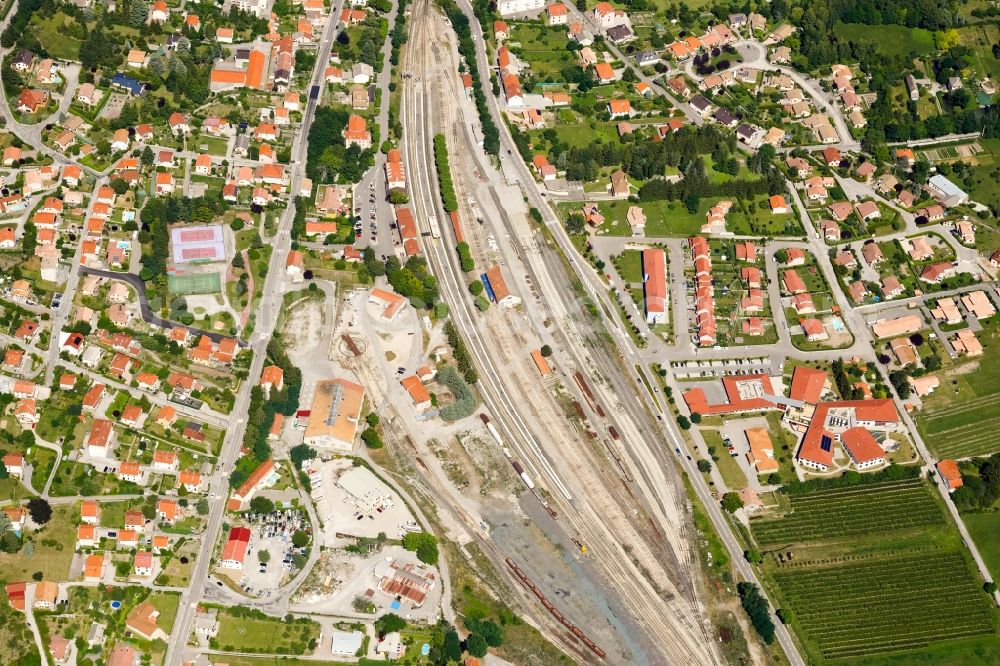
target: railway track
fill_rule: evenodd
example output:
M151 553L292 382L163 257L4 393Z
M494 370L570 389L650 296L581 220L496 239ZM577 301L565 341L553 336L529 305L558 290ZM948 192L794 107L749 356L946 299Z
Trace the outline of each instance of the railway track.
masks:
M484 401L508 440L535 475L556 492L552 499L564 506L559 516L567 531L586 540L606 582L625 601L637 624L644 627L649 641L675 662L712 662L710 641L697 617L697 603L690 603L690 560L685 535L674 533L679 524L676 479L658 486L642 467L636 467L637 493L602 472L610 462L603 455L599 461L583 455L574 432L558 426L566 417L550 397L542 401L528 394L514 398L507 387L523 393L523 387L537 385L539 379L524 368L524 360L509 356L524 343L513 334L519 314L503 313L496 307L485 316L489 322L482 336L474 322L482 315L472 310L450 241L424 239L424 252L454 312L453 319L482 368L480 387ZM432 54L438 63L442 52L426 48L438 35L427 29L432 20L426 1L414 6L415 19L407 57L422 58L420 65L408 60L407 69L423 72L422 80L407 81L402 108L407 128L406 153L412 173L435 173L429 145L434 132L450 122L430 114L429 103L451 92L454 69L446 69L443 75L426 66ZM440 220L438 196L432 177L419 183L420 196L413 199L418 221L435 214ZM544 248L524 252L523 238L510 233L510 243L518 257L538 255L546 261ZM587 343L582 334L566 330L566 345L577 349ZM636 496L653 506L656 519L638 516ZM553 317L577 317L569 304L554 302ZM551 450L561 456L559 474L545 453ZM513 368L500 378L494 355ZM458 153L477 155L478 146L459 146ZM595 363L594 359L577 357L576 364L582 368ZM582 491L573 492L559 475L564 474ZM446 136L463 142L462 131L446 131ZM505 210L491 187L490 196L499 211ZM542 277L549 285L531 285L552 292L551 276ZM457 180L469 177L469 169L454 174ZM504 228L511 230L510 220L501 212ZM627 436L638 433L638 428L622 428ZM521 412L530 414L530 427ZM528 314L538 324L537 312ZM451 121L451 129L462 126ZM539 440L547 442L543 452Z

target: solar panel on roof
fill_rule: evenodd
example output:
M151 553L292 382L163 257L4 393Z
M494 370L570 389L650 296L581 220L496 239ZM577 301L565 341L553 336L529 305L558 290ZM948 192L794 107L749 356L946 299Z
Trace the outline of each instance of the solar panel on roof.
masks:
M820 447L823 451L830 452L833 446L833 442L831 438L827 435L822 435L820 443Z

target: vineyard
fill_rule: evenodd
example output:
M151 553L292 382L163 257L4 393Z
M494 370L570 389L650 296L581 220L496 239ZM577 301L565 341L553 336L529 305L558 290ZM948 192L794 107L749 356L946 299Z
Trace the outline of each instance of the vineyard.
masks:
M997 394L992 394L980 397L969 398L934 409L929 409L920 419L923 433L928 445L937 456L944 457L965 457L990 454L1000 449L997 443L996 433L1000 423L1000 417L996 410Z
M761 545L776 545L871 534L879 534L887 531L944 524L944 515L921 479L875 484L867 486L819 491L807 495L791 496L791 511L782 518L753 520L750 527Z
M786 604L794 611L797 625L808 638L817 645L824 659L855 658L878 653L925 647L933 642L992 633L995 629L989 602L958 552L937 551L928 554L876 559L832 567L781 571L773 575Z

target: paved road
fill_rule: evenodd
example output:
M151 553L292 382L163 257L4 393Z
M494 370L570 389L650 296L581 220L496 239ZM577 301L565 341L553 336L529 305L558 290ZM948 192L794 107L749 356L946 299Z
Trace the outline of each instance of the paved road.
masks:
M152 312L145 292L146 288L145 283L138 275L131 273L117 272L89 267L79 267L81 272L114 280L119 280L127 283L136 289L141 313L143 320L152 325L166 331L179 326L184 328L184 325L161 318ZM224 338L233 337L217 332L203 330L191 327L186 327L192 335L205 335L217 343ZM240 346L247 347L247 341L237 339ZM71 302L70 298L63 303Z
M192 574L189 589L181 598L176 622L168 644L165 663L170 664L179 663L190 632L197 603L203 594L211 563L211 555L221 532L228 489L228 476L234 467L247 425L245 417L250 401L251 390L258 382L265 360L267 344L274 330L282 302L282 291L286 275L283 269L291 244L290 231L294 215L294 205L288 205L280 219L261 299L256 315L256 329L249 341L254 357L247 379L242 386L232 412L237 418L228 431L219 458L219 464L210 483L210 511L196 566ZM307 151L307 136L320 101L310 96L303 114L301 127L293 142L290 187L291 194L299 191L304 173ZM330 9L329 18L320 39L316 63L312 78L312 86L324 87L324 73L337 32L337 20L345 0L338 0Z

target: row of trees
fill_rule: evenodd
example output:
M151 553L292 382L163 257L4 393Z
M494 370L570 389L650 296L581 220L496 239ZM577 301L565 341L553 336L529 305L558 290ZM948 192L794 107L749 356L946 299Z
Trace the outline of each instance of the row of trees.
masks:
M459 370L468 384L475 384L478 380L478 376L467 348L458 331L453 322L449 321L445 325L445 332L452 350Z
M749 617L752 625L765 643L769 645L773 643L775 636L775 626L770 616L767 600L761 593L756 584L749 582L739 582L736 587L741 600L741 605Z
M237 488L244 482L258 465L271 457L271 449L269 439L269 432L277 414L293 415L298 407L302 380L300 370L291 362L286 353L279 333L275 333L267 347L267 363L276 365L283 370L283 386L281 390L271 386L270 396L266 397L261 386L257 385L252 388L250 405L247 416L247 425L243 438L243 445L250 453L240 458L230 477L230 487Z
M443 133L434 136L434 154L442 204L446 212L450 213L458 210L458 204L451 173L446 139Z

